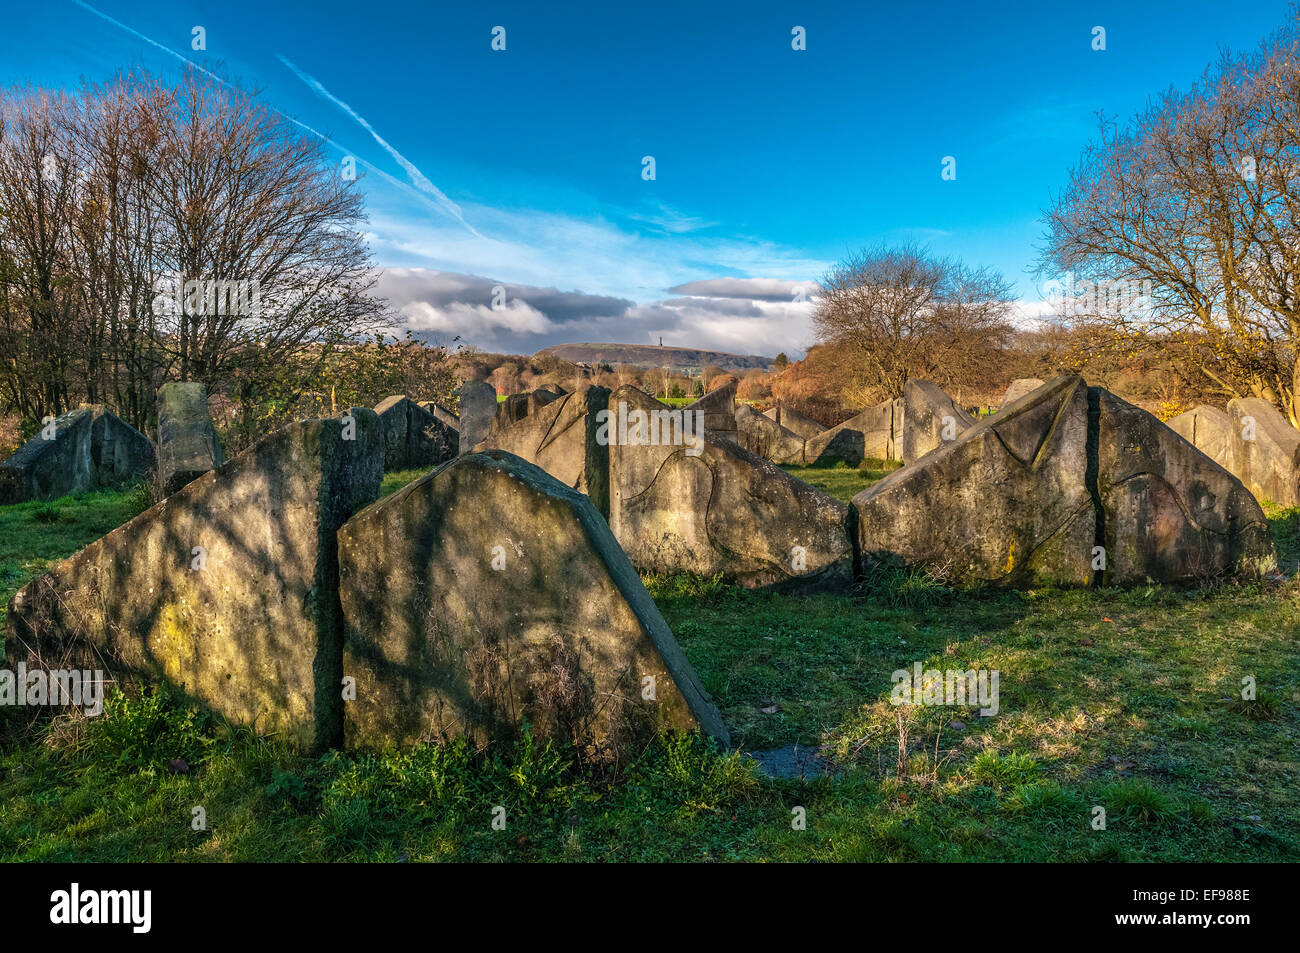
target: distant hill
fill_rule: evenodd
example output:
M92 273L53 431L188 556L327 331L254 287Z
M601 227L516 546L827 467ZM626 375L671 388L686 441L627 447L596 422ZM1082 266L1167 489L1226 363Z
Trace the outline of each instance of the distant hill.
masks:
M677 347L634 344L570 343L546 347L537 353L550 353L570 362L591 364L606 363L613 365L621 363L643 367L667 367L677 370L715 365L726 370L770 369L774 358L755 355L740 355L724 352Z

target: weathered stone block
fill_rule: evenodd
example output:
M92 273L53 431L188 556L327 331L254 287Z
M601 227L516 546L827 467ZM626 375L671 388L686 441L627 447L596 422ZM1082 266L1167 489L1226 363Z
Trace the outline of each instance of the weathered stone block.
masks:
M0 503L16 503L31 500L51 500L65 495L94 489L121 486L134 479L147 477L156 464L156 454L152 442L101 405L83 405L77 409L54 419L52 435L44 428L0 465Z
M1227 407L1233 422L1233 471L1259 500L1267 500L1283 506L1300 505L1300 434L1272 404L1260 398L1234 398Z
M211 418L206 390L203 384L196 382L174 382L163 385L158 392L158 445L159 479L164 495L170 495L193 480L220 465L225 459Z
M868 408L833 428L823 431L808 439L805 448L805 459L808 464L842 461L854 466L867 458L890 460L899 459L902 435L901 424L898 418L901 405L894 401L886 401Z
M1106 567L1102 582L1120 584L1140 583L1148 578L1158 582L1185 582L1259 570L1275 563L1275 553L1266 518L1256 501L1238 479L1148 412L1124 402L1103 388L1090 388L1090 397L1098 416L1098 490L1103 512Z
M1233 446L1235 431L1230 417L1223 411L1209 405L1201 405L1166 421L1166 425L1219 465L1233 473L1235 466Z
M524 394L506 395L506 398L498 403L496 412L493 418L492 429L509 425L525 418L528 413L528 395Z
M1261 511L1235 478L1147 413L1098 388L1088 388L1078 376L1064 374L854 497L864 571L889 560L931 567L960 585L1013 585L1196 581L1217 574L1256 571L1270 561L1273 549Z
M433 401L423 401L419 403L421 407L433 415L439 420L453 430L459 433L459 417L441 404Z
M31 500L52 499L69 493L90 489L93 484L91 465L91 439L93 410L82 408L60 416L53 421L53 434L47 428L29 440L0 465L0 493L4 503L15 503Z
M857 466L866 456L866 435L855 427L842 424L821 433L806 441L804 451L805 462L810 465L815 464L826 465L842 461L850 466Z
M772 420L755 412L749 405L740 404L736 406L737 442L740 446L759 457L780 464L803 464L804 439Z
M620 750L656 731L698 728L728 744L727 729L636 573L590 501L534 465L500 450L463 456L360 512L340 530L341 596L346 624L344 670L356 679L357 697L346 708L346 740L350 746L379 747L466 735L477 742L517 736L525 720L537 736L592 743Z
M685 409L704 413L704 425L706 429L734 441L737 436L737 426L735 417L737 381L733 381L709 392L690 404Z
M827 428L791 407L780 404L765 414L773 419L784 428L794 433L806 441L824 432Z
M527 393L511 395L499 402L490 429L491 433L510 427L536 413L541 409L559 398L558 394L546 389L540 389Z
M541 405L535 412L508 426L499 426L499 418L483 445L483 449L500 449L539 466L566 486L587 494L602 515L607 516L609 511L609 446L597 440L598 417L608 406L609 388L590 386Z
M926 565L960 585L987 583L1013 585L1052 582L1086 584L1092 580L1091 556L1096 530L1092 500L1085 483L1088 411L1086 385L1075 375L1061 377L899 470L854 497L864 570L896 558L909 565Z
M342 621L337 588L337 529L353 512L376 497L382 475L383 446L377 416L366 408L353 408L351 440L339 419L303 421L286 426L61 563L19 591L10 603L7 656L27 657L27 665L104 669L121 682L165 680L230 720L282 736L304 746L335 745L342 739Z
M1044 381L1034 378L1013 380L1009 386L999 407L1005 407L1043 385Z
M953 441L963 432L975 424L975 420L934 383L922 380L909 380L905 385L903 398L902 459L904 463L910 463L943 444Z
M110 488L121 487L132 481L149 477L156 466L157 458L155 445L143 434L100 405L87 405L94 415L91 427L91 465L93 485L98 488Z
M852 579L852 558L848 508L836 500L707 429L696 447L641 441L610 445L610 527L637 569L656 572L688 571L709 575L721 572L745 585L845 585ZM624 402L629 416L670 409L632 387L622 387L610 396L611 412Z
M493 385L480 381L462 383L459 400L459 417L460 427L458 451L462 455L471 451L487 437L498 408L496 391Z
M395 395L387 398L374 408L380 421L385 447L385 470L395 470L435 466L455 456L458 450L459 434L436 415L403 395Z
M1191 410L1165 421L1165 426L1202 452L1221 467L1235 476L1236 463L1232 451L1234 440L1234 430L1231 417L1217 407L1211 407L1207 404L1201 404Z

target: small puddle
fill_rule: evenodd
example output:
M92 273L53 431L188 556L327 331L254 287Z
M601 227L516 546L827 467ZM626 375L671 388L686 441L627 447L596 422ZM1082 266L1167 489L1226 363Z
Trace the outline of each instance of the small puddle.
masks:
M820 754L820 749L814 746L791 745L786 747L761 751L746 752L746 756L756 761L762 771L770 777L808 779L819 777L834 777L837 773L835 766Z

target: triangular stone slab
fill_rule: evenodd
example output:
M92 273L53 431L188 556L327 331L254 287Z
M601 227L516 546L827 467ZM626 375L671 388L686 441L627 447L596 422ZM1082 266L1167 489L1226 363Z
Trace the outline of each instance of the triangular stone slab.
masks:
M347 705L346 740L352 746L379 747L461 736L480 742L518 735L526 721L534 735L593 743L623 752L658 731L698 728L727 744L727 729L623 551L590 501L539 468L509 453L492 450L463 456L358 513L340 532L341 597L346 624L344 671L356 681L356 699Z
M287 425L61 563L16 593L9 607L8 657L26 657L28 666L105 670L120 683L165 681L235 723L276 734L303 747L323 748L341 742L341 620L337 591L337 529L355 510L376 497L382 475L383 448L376 414L354 407L347 418L305 421Z
M687 571L710 575L721 573L748 586L788 585L846 585L851 581L852 563L847 506L724 438L707 430L692 448L679 443L624 443L621 436L610 440L611 504L610 527L636 567L651 572ZM609 397L612 419L621 415L671 413L671 409L632 387L622 387Z

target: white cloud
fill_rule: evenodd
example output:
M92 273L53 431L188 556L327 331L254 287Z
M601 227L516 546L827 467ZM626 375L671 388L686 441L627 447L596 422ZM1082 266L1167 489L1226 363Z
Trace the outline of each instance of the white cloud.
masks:
M713 227L720 223L688 215L662 203L658 203L656 211L652 213L628 212L629 218L652 226L659 230L672 235L684 234Z
M1010 321L1016 328L1027 331L1040 330L1052 319L1056 317L1058 309L1054 303L1044 300L1021 300L1013 303L1011 309Z
M399 312L412 330L431 330L466 337L486 332L494 338L498 329L518 334L545 334L554 327L546 315L522 300L514 300L497 309L490 305L455 302L440 307L424 302L413 302L403 307Z
M414 268L394 268L381 274L378 288L413 332L424 332L444 343L455 336L486 350L531 353L550 345L565 343L656 343L661 336L665 344L771 357L782 351L797 357L810 341L811 303L703 296L677 297L639 304L631 299L500 281L492 277ZM504 308L492 309L494 289L499 285L506 299ZM767 282L754 286L771 288Z
M811 295L815 291L816 281L796 281L767 278L740 278L728 277L687 282L669 289L673 293L725 298L754 299L769 301L793 301L802 292L805 297Z
M500 280L573 288L645 302L668 295L670 288L701 278L759 275L792 282L809 282L827 269L827 263L779 246L742 237L712 238L701 235L644 235L603 217L584 217L527 209L503 209L467 204L464 212L479 226L480 236L471 236L448 222L412 217L407 197L374 195L371 202L369 240L379 263L384 266L418 266L456 272L494 276Z
M677 327L662 334L666 345L711 349L740 354L756 354L771 357L783 351L792 356L801 356L811 340L811 303L782 303L754 300L746 303L748 307L740 309L734 299L715 299L702 297L655 303L644 308L674 314Z

